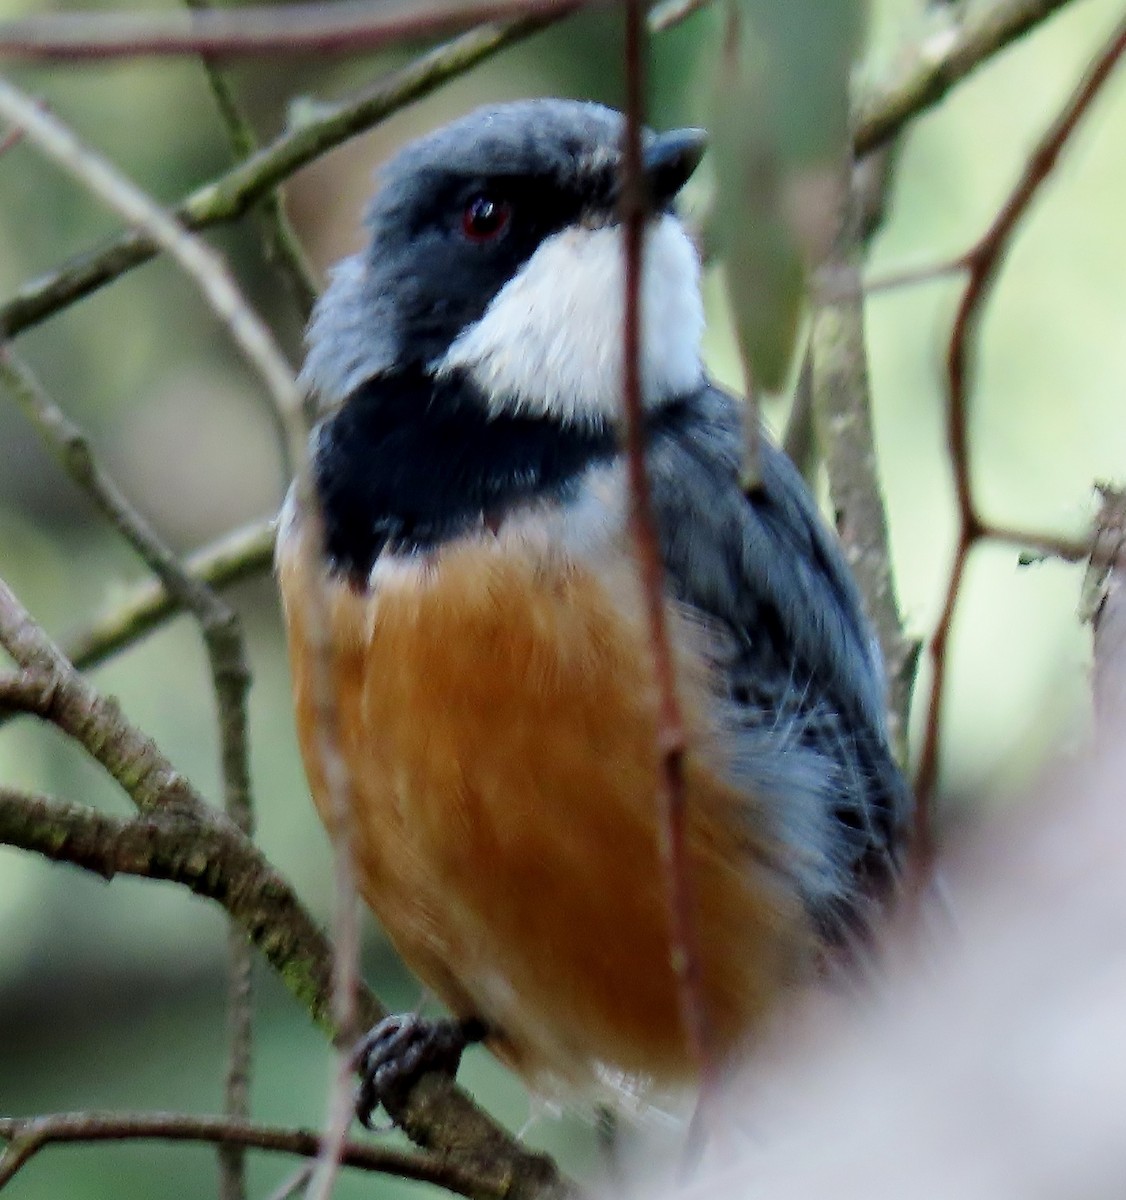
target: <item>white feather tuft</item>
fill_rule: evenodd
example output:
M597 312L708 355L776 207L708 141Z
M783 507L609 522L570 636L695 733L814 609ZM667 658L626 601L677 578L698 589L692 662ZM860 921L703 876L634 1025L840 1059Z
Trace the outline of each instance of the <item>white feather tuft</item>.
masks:
M624 249L620 226L574 227L546 238L517 275L502 288L479 320L466 328L434 366L438 374L464 369L478 383L493 410L548 415L571 421L613 416L621 407L623 380ZM697 389L704 377L699 348L704 325L698 257L679 220L666 214L647 229L641 295L642 352L641 372L644 403L650 406Z

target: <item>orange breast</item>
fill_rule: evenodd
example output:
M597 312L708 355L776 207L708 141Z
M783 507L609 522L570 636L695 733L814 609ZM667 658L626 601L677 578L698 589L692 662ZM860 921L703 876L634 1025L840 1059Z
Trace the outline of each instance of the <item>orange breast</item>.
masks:
M333 583L331 617L342 747L350 773L355 860L361 892L408 964L459 1015L478 1015L499 1032L496 1049L526 1074L582 1082L598 1062L670 1082L691 1073L678 1015L661 856L654 690L644 630L606 581L553 555L484 539L444 548L429 568L390 578L370 595ZM757 802L725 785L708 766L701 736L687 760L691 864L706 1004L720 1052L730 1051L752 1028L773 998L805 968L807 944L799 906L786 884ZM302 749L322 818L329 819L316 756L304 576L295 546L280 557ZM703 712L703 682L688 672L689 713Z

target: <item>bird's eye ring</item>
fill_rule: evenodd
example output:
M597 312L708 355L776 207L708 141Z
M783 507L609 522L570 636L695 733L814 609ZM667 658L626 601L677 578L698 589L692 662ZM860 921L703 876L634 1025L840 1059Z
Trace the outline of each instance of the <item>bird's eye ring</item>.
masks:
M495 239L507 228L511 215L511 207L508 202L487 193L479 193L471 198L463 211L461 225L464 236L472 242L481 243Z

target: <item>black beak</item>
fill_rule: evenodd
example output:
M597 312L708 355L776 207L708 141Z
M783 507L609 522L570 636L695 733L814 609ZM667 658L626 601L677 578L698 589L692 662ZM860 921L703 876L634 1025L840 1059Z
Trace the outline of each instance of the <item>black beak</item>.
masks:
M668 206L697 168L707 148L707 134L703 129L688 128L655 135L643 151L643 162L652 204L657 209Z

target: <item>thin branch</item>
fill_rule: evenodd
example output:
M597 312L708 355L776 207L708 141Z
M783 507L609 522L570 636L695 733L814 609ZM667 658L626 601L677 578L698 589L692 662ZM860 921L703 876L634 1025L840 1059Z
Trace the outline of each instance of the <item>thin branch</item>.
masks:
M946 428L957 502L958 527L956 546L940 617L930 645L933 668L916 788L916 855L920 871L925 871L933 855L932 806L938 771L942 703L946 676L947 646L967 559L974 545L988 534L990 528L980 519L973 493L967 429L972 347L984 306L1013 237L1037 193L1050 176L1065 145L1126 50L1126 21L1120 22L1055 121L1047 129L1032 152L1017 183L984 235L964 257L969 276L955 316L947 357Z
M905 65L898 67L894 75L860 100L856 107L854 142L859 157L894 139L908 123L921 112L938 104L948 92L978 67L1066 6L1070 0L998 0L989 6L971 5L965 19L952 34L948 29L921 43Z
M646 461L646 439L640 366L642 318L640 310L644 235L650 209L642 165L642 129L644 122L645 52L644 14L641 0L626 0L626 117L622 154L621 211L625 261L623 409L634 544L645 602L658 701L659 796L670 930L670 963L674 973L682 1026L689 1055L697 1069L705 1097L714 1083L713 1045L704 1003L687 836L687 802L684 768L686 740L665 605L665 570L653 508Z
M0 1189L38 1152L50 1144L133 1141L197 1142L311 1157L317 1153L318 1137L313 1131L265 1125L225 1117L163 1113L75 1112L16 1118L0 1118L0 1136L10 1144L0 1159ZM452 1161L378 1145L349 1141L342 1150L342 1161L345 1166L434 1185L465 1197L502 1196L504 1192Z
M203 55L224 57L369 54L396 44L448 35L490 21L527 16L559 16L584 5L607 4L611 0L382 0L377 7L363 0L340 0L334 3L297 3L286 6L259 5L236 9L159 12L47 13L0 22L0 56L37 60L100 61L122 57Z
M318 288L297 236L288 218L280 188L274 188L265 196L258 218L266 258L280 273L290 291L302 320L308 320L318 294ZM239 102L229 76L217 60L205 55L201 60L209 85L235 159L247 159L260 148L251 120ZM190 9L203 10L210 8L210 0L184 0Z
M965 272L967 266L961 257L913 267L892 270L886 273L863 281L859 288L865 297L869 297L885 292L945 280Z
M984 520L980 525L982 539L1008 544L1039 558L1053 558L1065 563L1074 564L1089 558L1098 563L1098 552L1092 549L1090 536L1072 537L1047 531L1000 524Z
M228 930L228 992L227 996L228 1062L224 1088L224 1113L230 1118L249 1119L251 1112L250 1094L253 1048L253 966L250 945L233 921ZM257 216L267 260L278 267L295 301L303 322L309 318L316 299L316 286L286 215L279 188L268 193ZM203 69L235 159L248 158L259 146L249 115L243 111L228 74L218 61L208 56L201 56ZM219 1148L219 1200L246 1200L247 1193L245 1149L226 1144ZM210 8L210 0L184 0L190 9L203 10ZM251 811L248 804L244 810L248 819ZM228 815L234 815L228 802Z
M476 29L428 53L350 101L321 107L316 119L286 133L244 163L184 198L173 213L189 230L237 220L274 187L313 160L501 50L567 16L570 8L548 15L536 15ZM58 269L27 284L0 307L0 337L12 337L89 294L154 256L159 251L155 241L139 233L128 233L102 248L83 253ZM860 124L853 142L857 155L867 154L894 136L908 121L938 102L946 91L909 85L898 79L872 93L860 106ZM959 60L959 80L1069 1L1038 4L1034 15L1027 0L1002 0L994 10L999 36L977 38L959 54L948 48L947 52ZM938 55L924 73L943 72L944 55Z
M273 415L287 431L301 421L301 396L291 371L267 327L245 301L221 257L113 167L106 159L82 143L69 128L5 79L0 79L0 116L23 131L28 140L95 196L163 248L194 282L207 303L249 363L263 381L274 402Z
M237 613L210 588L188 572L100 465L83 433L47 395L27 365L0 344L0 375L42 438L64 468L156 575L168 593L196 617L208 657L216 703L225 811L244 833L251 836L254 824L249 759L247 699L250 685L250 672L243 633ZM251 1025L250 998L251 953L242 933L233 926L230 934L231 1000L229 1008L232 1053L228 1089L230 1117L248 1117ZM223 1200L241 1200L245 1190L241 1183L241 1155L224 1157Z
M219 713L222 764L228 814L248 834L252 826L247 740L246 695L249 684L249 669L240 625L236 613L206 585L187 571L99 464L85 436L43 390L30 370L5 347L0 346L0 375L49 448L72 479L87 494L156 575L168 595L197 618L208 654Z
M253 1062L253 967L252 948L242 929L232 919L227 932L227 995L228 1059L224 1082L224 1114L230 1120L248 1120L251 1112L250 1092ZM219 1200L245 1200L247 1194L245 1151L237 1145L225 1144L219 1148Z
M86 669L103 662L118 651L143 637L183 611L182 604L159 582L146 582L138 585L65 641L66 654L77 668ZM271 518L236 529L186 558L183 563L184 571L214 589L222 589L267 571L272 563L276 522Z

